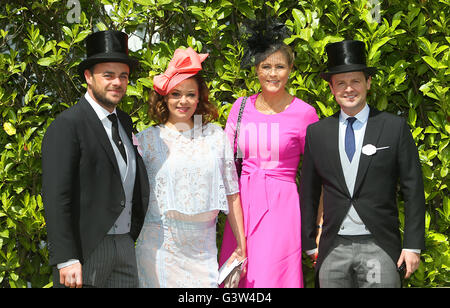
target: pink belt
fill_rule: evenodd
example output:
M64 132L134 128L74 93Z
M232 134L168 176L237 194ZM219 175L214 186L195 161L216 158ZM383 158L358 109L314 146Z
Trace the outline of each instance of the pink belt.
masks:
M267 192L271 187L267 187L267 178L271 178L292 183L295 183L296 172L291 169L283 169L279 168L273 169L255 169L249 171L247 170L242 170L240 181L241 185L246 187L246 196L245 201L242 199L242 203L245 231L245 235L251 235L263 217L267 212L269 208L269 202ZM259 204L255 203L260 200Z

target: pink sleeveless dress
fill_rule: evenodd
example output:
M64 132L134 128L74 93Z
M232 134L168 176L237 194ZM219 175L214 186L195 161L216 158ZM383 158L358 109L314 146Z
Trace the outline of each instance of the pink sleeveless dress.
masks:
M244 226L247 239L247 252L248 258L247 275L241 279L239 287L250 288L278 288L285 287L290 288L303 287L302 265L300 204L296 181L296 176L301 154L303 153L307 125L319 120L314 108L298 98L294 98L290 105L282 113L267 115L260 112L255 108L255 102L258 94L248 97L242 117L239 140L239 146L244 155L240 185L240 192L244 218ZM220 253L219 264L223 264L235 249L236 243L231 229L227 221L225 227L223 241ZM244 98L239 98L234 104L230 112L225 130L231 142L233 143L236 124L241 103Z

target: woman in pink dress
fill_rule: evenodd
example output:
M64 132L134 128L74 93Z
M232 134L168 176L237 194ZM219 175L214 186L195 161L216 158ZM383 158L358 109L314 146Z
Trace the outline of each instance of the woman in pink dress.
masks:
M294 58L292 50L282 42L283 36L280 32L280 25L271 25L273 31L262 33L257 31L248 41L250 52L255 44L252 56L259 81L261 85L261 92L248 97L241 118L238 145L243 154L242 172L240 179L240 187L245 233L247 240L247 255L248 259L246 275L242 277L239 286L248 288L303 287L301 236L301 223L299 197L296 182L296 176L301 154L303 154L306 129L309 124L317 121L318 117L314 108L286 91L285 86L293 66ZM235 249L236 243L231 229L227 222L225 228L219 261L222 265ZM230 112L225 130L229 138L233 143L240 106L245 98L240 97L236 100Z

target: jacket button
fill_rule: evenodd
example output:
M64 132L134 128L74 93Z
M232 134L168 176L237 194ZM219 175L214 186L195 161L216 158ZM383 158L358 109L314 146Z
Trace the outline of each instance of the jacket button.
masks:
M121 206L125 206L125 201L122 200L120 203Z

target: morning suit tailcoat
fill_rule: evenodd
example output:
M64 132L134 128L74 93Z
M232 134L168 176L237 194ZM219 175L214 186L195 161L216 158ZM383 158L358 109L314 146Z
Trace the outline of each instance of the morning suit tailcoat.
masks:
M104 127L94 110L83 96L79 102L59 115L48 128L42 144L43 194L48 234L48 243L50 258L49 264L53 265L73 259L78 259L83 263L109 231L125 207L125 194L115 154ZM130 234L135 241L140 233L148 204L149 188L146 170L142 159L137 150L137 145L133 145L136 158L136 175L133 195ZM127 114L116 108L118 118L132 144L132 120Z
M403 118L371 108L362 145L371 144L378 148L387 147L387 149L379 150L372 156L361 153L353 195L349 193L342 170L339 152L339 112L332 116L310 125L307 130L300 186L302 226L302 249L307 250L316 248L316 220L320 197L323 185L323 228L319 244L319 250L316 268L317 274L321 264L330 251L331 246L349 209L352 204L377 244L397 263L402 248L424 249L424 225L425 205L422 174L417 149L407 124ZM401 241L397 200L397 192L400 191L404 202L405 223L403 245Z

